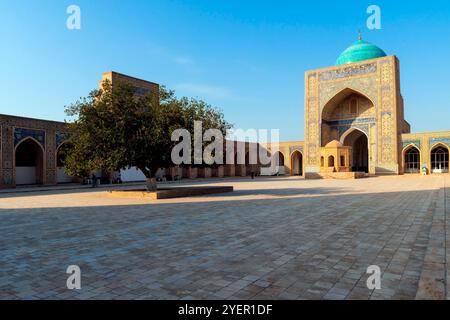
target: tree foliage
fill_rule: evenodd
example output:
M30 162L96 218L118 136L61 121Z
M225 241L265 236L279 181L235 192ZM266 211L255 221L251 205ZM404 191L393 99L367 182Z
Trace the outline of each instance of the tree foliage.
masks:
M192 136L194 131L194 121L203 121L203 131L212 128L221 130L224 134L232 126L225 121L223 113L201 100L184 98L178 99L173 92L161 87L159 92L154 92L144 97L135 96L135 89L131 84L124 82L116 83L113 87L109 81L104 81L102 89L93 91L87 97L83 98L66 108L66 114L75 120L67 124L70 132L69 143L71 147L66 151L65 162L66 172L72 176L85 177L93 170L101 169L109 172L118 171L123 168L136 167L140 169L147 178L153 178L158 168L171 166L171 151L176 142L171 141L171 135L174 130L182 128L188 129Z

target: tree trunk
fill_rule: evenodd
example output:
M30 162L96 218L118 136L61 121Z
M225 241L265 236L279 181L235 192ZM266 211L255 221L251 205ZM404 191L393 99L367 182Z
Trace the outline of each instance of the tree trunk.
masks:
M156 192L157 190L157 185L156 178L154 177L152 178L147 178L146 181L146 186L148 191L151 192Z
M146 185L147 191L152 192L153 192L157 191L157 187L156 176L155 177L156 170L150 169L151 170L148 169L144 166L140 167L138 167L143 173L145 175L146 179Z

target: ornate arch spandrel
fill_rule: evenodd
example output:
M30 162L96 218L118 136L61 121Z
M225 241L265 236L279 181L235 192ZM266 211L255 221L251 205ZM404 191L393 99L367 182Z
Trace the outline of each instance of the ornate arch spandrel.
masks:
M322 114L323 110L328 103L335 97L346 90L350 90L355 93L359 94L365 97L371 101L375 107L377 107L378 97L378 85L375 77L370 77L368 78L361 78L351 79L344 81L333 83L328 83L321 85L319 90L320 94L319 102L320 114Z

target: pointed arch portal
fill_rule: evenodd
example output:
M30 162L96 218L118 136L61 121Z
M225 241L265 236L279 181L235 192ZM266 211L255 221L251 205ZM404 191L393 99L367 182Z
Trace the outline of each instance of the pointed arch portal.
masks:
M16 146L15 153L15 179L16 185L26 185L43 184L44 170L44 152L41 145L32 138L27 138L22 141Z
M441 145L437 145L432 149L431 154L431 158L432 172L435 173L448 173L449 171L449 152L448 148Z
M344 111L348 111L349 114L355 115L359 113L358 102L357 100L360 99L364 100L368 103L369 107L373 107L374 104L371 98L363 93L354 89L349 88L345 88L332 97L324 106L322 110L322 120L328 120L333 117L335 109L341 106L343 102L348 102L349 104L343 108L348 110L341 110ZM356 105L354 104L356 99Z
M338 140L346 146L352 147L354 152L351 164L353 171L365 172L368 173L369 169L368 134L370 125L374 125L376 122L375 116L376 112L373 101L366 95L353 89L347 88L338 93L325 104L321 113L322 122L321 127L321 144L323 148L330 142L334 140ZM356 128L360 131L355 132Z
M334 167L335 165L335 160L334 156L329 156L328 159L328 167Z
M362 172L369 173L369 159L368 138L366 134L358 129L353 128L343 134L343 144L346 146L352 147L351 161L350 162L353 172Z
M291 161L292 175L302 176L303 174L303 156L301 152L297 150L298 151L294 151L291 156Z
M404 155L404 164L405 162L404 169L405 173L420 173L420 164L421 166L420 157L420 151L414 146L410 146L405 150Z

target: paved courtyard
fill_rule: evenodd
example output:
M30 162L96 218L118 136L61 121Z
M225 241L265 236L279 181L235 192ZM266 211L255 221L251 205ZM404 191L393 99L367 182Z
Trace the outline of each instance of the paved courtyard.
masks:
M402 176L398 177L383 177L352 181L323 180L309 181L293 178L272 178L224 180L208 183L216 185L235 185L235 193L193 198L152 201L140 199L115 199L106 197L104 190L69 190L26 193L0 194L0 299L296 299L446 299L449 286L447 258L450 254L449 227L446 214L450 212L450 192L445 192L450 176ZM66 288L68 265L79 265L82 273L81 290L72 292ZM366 270L369 265L378 265L382 271L381 290L369 290L366 285L367 277Z

